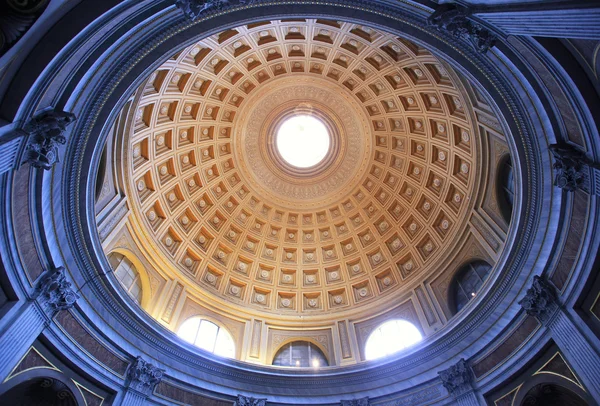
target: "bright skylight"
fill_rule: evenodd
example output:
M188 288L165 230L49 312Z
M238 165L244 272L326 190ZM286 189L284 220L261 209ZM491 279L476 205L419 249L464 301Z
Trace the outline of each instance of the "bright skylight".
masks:
M329 149L330 140L327 129L321 121L314 117L306 115L299 115L287 119L281 126L277 134L276 141L276 146L282 158L291 165L301 168L307 168L316 165L325 158Z
M184 322L178 330L178 336L188 342L222 357L235 358L235 347L232 336L226 330L211 322L197 317L192 317Z
M367 360L372 360L395 353L417 343L422 340L422 336L418 329L410 322L403 320L392 320L382 324L372 332L367 341L365 347L365 356Z

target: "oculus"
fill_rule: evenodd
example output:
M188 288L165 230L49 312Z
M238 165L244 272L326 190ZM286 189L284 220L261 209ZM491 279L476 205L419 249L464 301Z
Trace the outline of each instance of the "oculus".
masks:
M326 156L329 150L330 144L330 137L327 129L323 123L318 119L309 115L296 115L289 118L282 123L277 133L276 140L276 148L282 158L290 165L300 168L308 168L316 165L322 161Z

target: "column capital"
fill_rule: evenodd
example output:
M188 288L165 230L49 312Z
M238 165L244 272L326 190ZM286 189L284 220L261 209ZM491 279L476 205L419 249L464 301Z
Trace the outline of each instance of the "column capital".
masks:
M29 138L23 163L28 162L32 167L48 170L52 168L59 160L58 151L58 146L66 143L66 138L64 134L66 127L75 121L76 117L71 113L53 109L45 111L37 115L30 120L23 126L23 130L28 134Z
M455 37L465 39L472 45L474 49L481 53L485 53L496 44L496 37L480 24L471 19L471 10L465 7L458 6L455 4L445 3L438 6L433 14L428 17L428 25L436 28L440 31L446 31Z
M452 396L456 398L474 389L472 384L473 382L473 374L471 368L463 358L455 364L445 370L438 372L438 373L443 385Z
M188 19L195 20L211 10L221 10L236 3L245 5L254 3L257 0L175 0L175 4L184 14Z
M127 375L128 387L147 397L153 393L155 387L162 379L164 374L164 370L158 368L142 359L139 355L130 366L127 371Z
M45 272L36 286L34 297L40 305L51 313L69 309L73 306L80 296L73 290L72 285L66 278L64 267L59 267Z
M232 406L266 406L267 402L267 399L257 399L252 397L248 397L241 395L238 394L237 399L234 403L234 405Z
M536 317L542 324L546 324L549 321L559 308L555 288L549 283L539 276L534 276L532 286L528 289L524 298L518 302L526 312L528 315Z
M341 406L369 406L370 402L369 397L364 397L366 398L347 400L341 400L340 405Z

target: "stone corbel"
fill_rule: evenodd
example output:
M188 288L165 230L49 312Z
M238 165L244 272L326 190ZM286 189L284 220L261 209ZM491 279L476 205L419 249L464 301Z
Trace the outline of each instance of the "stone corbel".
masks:
M247 5L252 4L257 0L175 0L175 5L183 12L185 16L191 20L196 20L204 14L212 10L220 10L238 4Z
M528 315L533 316L539 320L543 324L547 324L550 319L554 316L559 309L559 306L555 289L552 285L539 276L534 276L534 279L531 288L528 289L524 298L519 303Z
M58 311L67 310L73 307L79 296L73 289L71 283L66 279L63 266L55 269L47 271L41 278L36 287L35 294L35 298L38 302L46 311L51 316Z
M242 395L238 395L237 400L235 401L233 406L266 406L267 404L267 399L258 399L251 397L247 397Z
M164 374L164 370L160 369L145 361L140 357L138 356L135 360L129 367L127 371L127 378L128 388L137 392L146 397L151 396L156 386L162 379Z
M32 167L48 170L52 168L59 160L59 145L66 144L66 138L64 134L67 126L74 122L76 118L72 113L56 110L49 110L41 113L33 118L23 126L23 130L29 137L24 158L23 163L29 163Z
M597 194L600 188L595 187L596 191L593 193L590 180L590 173L595 177L600 177L600 164L596 163L591 160L581 151L569 144L565 143L556 144L550 145L549 148L554 160L553 166L554 172L554 185L568 192L573 192L579 189L589 193Z
M457 38L461 38L466 40L472 45L474 49L481 53L485 53L495 45L497 38L479 23L475 22L471 19L471 11L467 8L458 6L454 4L445 3L438 6L433 14L427 20L429 26L435 27L438 31L445 31Z
M465 394L474 390L473 385L473 373L470 367L464 359L462 359L447 369L439 372L438 373L443 385L454 398L457 398Z

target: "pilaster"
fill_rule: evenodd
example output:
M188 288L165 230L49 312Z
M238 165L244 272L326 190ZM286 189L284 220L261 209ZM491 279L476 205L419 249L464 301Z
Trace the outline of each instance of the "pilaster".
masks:
M559 301L553 286L539 276L535 276L531 287L527 292L525 298L519 302L528 315L536 317L550 332L553 339L586 388L594 399L600 399L600 365L598 361L600 355L592 346L577 325L561 305Z
M164 371L145 361L141 357L137 357L135 361L130 365L127 371L126 390L122 402L122 406L140 406L146 404L147 398L151 396L156 386L162 379Z
M36 288L33 298L23 303L22 307L17 311L14 319L0 335L0 382L4 380L48 324L50 323L58 311L70 309L79 297L71 287L71 283L67 281L64 272L64 268L60 267L46 272L41 278Z
M480 404L473 385L473 378L474 376L471 368L464 359L462 359L447 369L439 372L438 373L443 385L447 390L449 394L453 396L457 405L464 406L479 406Z

